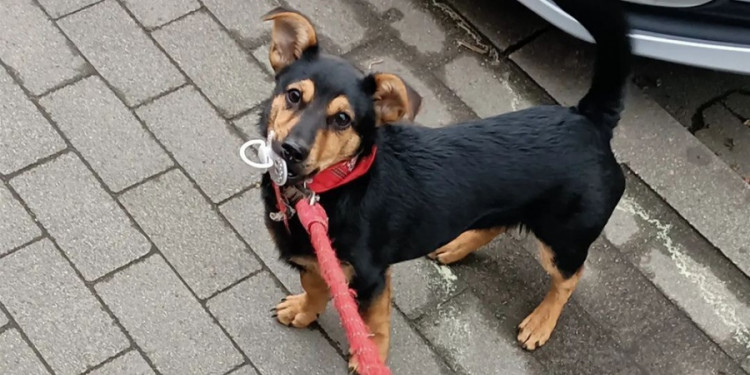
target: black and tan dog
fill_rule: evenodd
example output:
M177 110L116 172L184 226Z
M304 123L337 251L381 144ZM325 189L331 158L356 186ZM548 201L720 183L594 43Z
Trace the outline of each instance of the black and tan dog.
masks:
M301 13L277 8L264 17L273 22L270 62L276 73L273 98L261 117L260 128L264 136L274 131L273 149L286 160L289 168L288 180L281 190L305 188L304 182L342 161L369 160L372 164L363 176L320 195L320 201L330 217L329 234L357 296L363 315L384 360L387 356L390 331L390 265L430 254L444 264L458 261L512 226L524 226L539 239L543 266L551 276L551 288L542 302L519 326L518 340L525 349L534 350L547 342L569 297L576 288L589 247L603 229L624 190L624 177L611 151L610 141L620 116L624 86L629 71L630 55L627 24L617 0L558 0L558 4L581 23L598 43L597 61L590 90L576 107L543 106L436 129L398 122L415 116L422 99L396 75L384 73L364 74L346 61L320 52L314 27ZM289 221L289 229L281 222L267 218L267 224L284 259L299 270L304 293L287 297L275 310L280 323L302 328L314 322L329 300L329 292L319 273L307 233L297 219ZM278 210L274 187L267 173L262 180L262 193L268 214ZM356 367L355 357L349 364Z

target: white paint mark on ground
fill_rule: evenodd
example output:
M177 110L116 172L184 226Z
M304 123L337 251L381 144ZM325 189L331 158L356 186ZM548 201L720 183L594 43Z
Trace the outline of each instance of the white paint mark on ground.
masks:
M440 264L436 262L430 262L435 268L442 280L442 286L446 295L451 295L457 289L456 282L458 278L448 266Z
M447 304L438 307L438 313L432 322L426 321L423 330L428 339L438 347L447 352L448 360L459 372L474 375L496 375L541 373L540 369L536 368L532 358L523 352L512 337L505 336L499 332L496 321L492 318L490 312L484 309L480 300L472 295L462 297Z
M519 96L516 89L510 85L509 81L507 76L501 78L499 80L507 91L511 94L511 102L510 104L513 111L516 111L530 107L531 104L527 101Z
M634 238L639 231L639 227L634 215L619 210L615 210L604 229L604 235L612 244L619 247L624 245Z
M651 217L641 206L627 197L623 197L616 209L638 217L652 226L656 231L656 235L666 250L679 275L692 284L697 290L684 286L663 291L676 300L692 315L706 316L706 314L700 314L698 310L710 310L730 331L733 339L744 347L750 349L750 330L747 324L740 317L750 317L750 307L740 302L729 290L724 283L713 274L710 269L698 263L684 252L679 244L675 244L670 234L672 228L671 224L663 223L659 220ZM703 308L684 296L692 291L696 291L704 303L708 305L710 309ZM657 275L660 286L666 282L673 284L680 284L679 280L671 280L671 278L663 278ZM704 318L702 324L706 329L715 326L716 322L708 321ZM654 273L658 273L664 267L654 267ZM712 334L717 333L714 327Z

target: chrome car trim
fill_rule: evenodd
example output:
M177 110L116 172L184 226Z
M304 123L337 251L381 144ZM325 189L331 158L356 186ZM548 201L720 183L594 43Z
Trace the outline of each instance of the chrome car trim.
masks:
M637 55L678 63L713 69L738 73L750 74L750 46L738 45L652 33L633 29L630 35L633 45L633 52ZM577 38L592 42L593 40L587 31L574 19L549 0L518 0L525 6L549 22Z

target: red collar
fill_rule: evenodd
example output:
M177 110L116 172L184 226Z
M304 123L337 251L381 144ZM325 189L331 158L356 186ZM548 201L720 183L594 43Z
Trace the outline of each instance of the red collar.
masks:
M375 159L377 149L374 145L370 154L361 158L355 157L349 160L343 161L329 167L315 175L305 186L316 195L344 185L366 174L370 169ZM275 221L283 221L288 232L290 230L288 220L291 215L294 215L294 209L289 215L287 204L290 203L288 197L284 197L279 186L272 182L276 198L277 207L279 211L271 214L271 219Z
M361 158L355 157L349 160L342 161L329 167L315 175L307 184L307 188L317 194L331 190L344 185L366 174L370 169L375 159L377 147L373 146L370 154Z

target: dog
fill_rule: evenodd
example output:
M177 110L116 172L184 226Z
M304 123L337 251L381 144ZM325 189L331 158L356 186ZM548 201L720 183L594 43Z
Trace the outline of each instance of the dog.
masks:
M625 84L630 71L631 53L627 22L617 0L556 0L563 10L578 20L597 41L596 62L590 89L575 107L542 106L439 128L428 128L411 123L420 108L421 96L397 75L386 73L364 74L346 60L321 52L314 26L302 13L277 7L263 17L273 23L269 59L275 74L275 87L258 125L264 138L272 133L271 150L285 160L288 170L283 186L276 186L267 172L263 176L260 189L267 215L266 224L280 252L280 258L299 271L304 293L289 296L275 307L275 316L282 324L301 328L312 324L325 308L330 296L315 259L309 236L298 220L290 220L293 200L310 196L310 187L324 173L335 182L317 196L329 217L328 232L382 360L386 362L390 337L391 293L389 265L428 255L445 264L459 261L508 229L519 226L533 233L539 241L542 265L551 278L551 285L542 302L519 324L517 339L523 348L533 351L547 342L563 309L579 281L590 245L600 234L625 190L625 177L612 152L610 142L622 110ZM351 356L349 366L357 368L357 356Z

